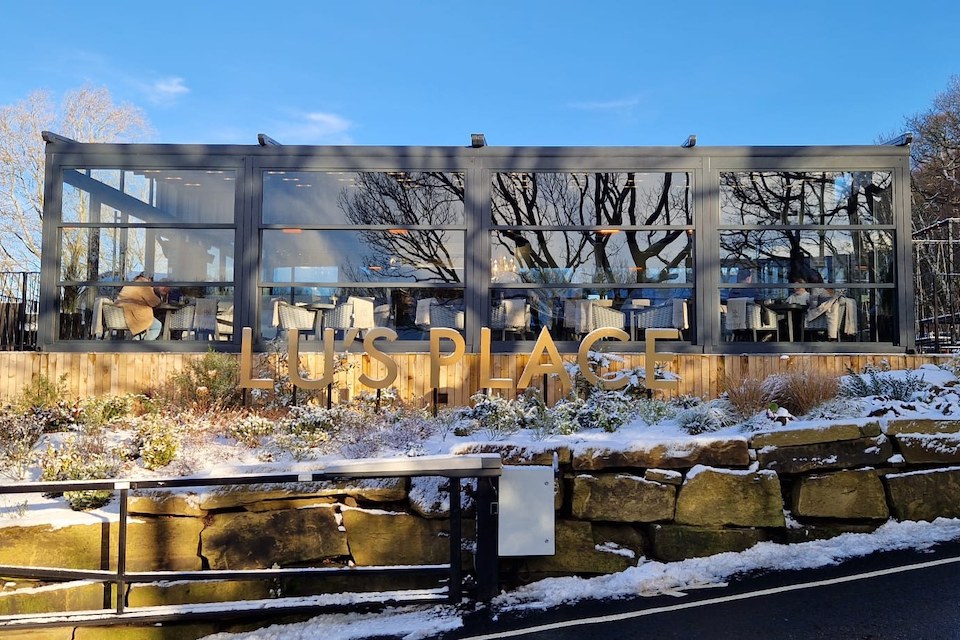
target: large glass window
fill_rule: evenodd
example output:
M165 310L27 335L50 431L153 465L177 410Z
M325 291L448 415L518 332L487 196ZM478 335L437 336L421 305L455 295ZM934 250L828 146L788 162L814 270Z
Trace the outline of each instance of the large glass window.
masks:
M888 342L894 340L895 236L892 212L892 176L890 172L829 172L761 171L721 173L721 226L719 233L721 276L720 302L722 334L728 341L851 341Z
M267 170L263 172L263 204L259 281L261 336L270 340L294 326L309 337L324 328L333 328L341 338L350 327L362 330L380 326L396 329L401 339L422 340L431 326L447 326L464 330L465 227L463 174L447 172L415 172L305 171Z
M688 339L692 301L694 236L689 173L604 172L544 173L511 172L493 175L490 249L491 300L490 325L495 331L506 321L504 336L534 337L541 327L548 327L555 338L575 339L598 327L614 327L627 330L635 339L642 339L646 327L680 328Z
M121 288L113 283L129 283L142 273L153 279L153 283L135 285L144 289L156 287L161 301L154 313L164 326L159 339L194 337L199 315L186 308L173 320L192 325L181 331L169 332L169 324L174 312L205 298L216 308L211 321L211 333L228 340L231 332L216 332L216 316L232 318L235 247L234 221L236 172L232 170L176 170L64 169L63 174L63 198L58 236L59 252L58 276L60 297L59 336L65 339L133 338L142 336L121 324L134 322L129 312L109 318L112 331L104 332L105 319Z

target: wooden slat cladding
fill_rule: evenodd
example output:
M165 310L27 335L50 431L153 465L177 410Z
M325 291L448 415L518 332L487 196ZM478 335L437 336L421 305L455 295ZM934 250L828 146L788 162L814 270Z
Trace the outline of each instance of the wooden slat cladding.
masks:
M70 398L144 392L172 378L192 361L202 359L205 354L145 353L0 352L0 402L10 402L38 376L43 375L52 381L61 381ZM851 355L720 355L678 354L665 368L682 376L677 393L713 398L723 391L724 379L764 378L791 370L810 369L841 376L849 370L862 371L865 366L888 366L893 369L916 368L923 364L943 364L952 356L887 354ZM424 353L392 354L399 372L394 386L403 400L419 406L432 405L429 355ZM448 406L468 405L472 395L480 390L480 354L466 354L458 364L441 368L440 396ZM355 397L371 390L359 383L362 373L376 380L385 377L386 366L362 353L347 354L347 368L336 375L334 399ZM493 354L491 358L491 376L518 379L529 359L529 354ZM301 354L301 361L311 377L319 377L322 371L322 354ZM643 355L625 354L610 369L644 367ZM546 380L546 399L551 405L563 395L556 378ZM531 384L542 391L544 384L542 376L536 376ZM576 356L565 353L563 360L573 365ZM516 390L503 390L504 395L515 398Z

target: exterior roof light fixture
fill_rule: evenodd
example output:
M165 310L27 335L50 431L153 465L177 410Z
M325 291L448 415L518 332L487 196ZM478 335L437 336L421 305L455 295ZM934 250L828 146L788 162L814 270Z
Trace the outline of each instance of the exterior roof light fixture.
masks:
M487 145L484 133L471 133L471 148L481 148Z
M914 134L911 132L906 132L894 138L881 143L882 145L895 146L907 146L912 143Z
M281 146L283 145L269 136L263 133L259 133L257 136L258 142L261 146Z
M696 134L690 134L687 138L681 145L684 148L691 148L695 146L697 142L697 138Z

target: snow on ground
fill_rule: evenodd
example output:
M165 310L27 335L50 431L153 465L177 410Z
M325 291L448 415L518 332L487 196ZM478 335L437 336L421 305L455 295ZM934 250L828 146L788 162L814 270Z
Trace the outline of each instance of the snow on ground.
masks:
M590 578L567 577L546 579L497 596L491 604L492 614L542 609L588 599L611 599L668 594L680 597L688 590L722 586L735 576L757 571L809 569L832 565L876 552L909 549L927 549L938 543L960 538L960 519L939 519L931 523L890 521L871 534L844 534L831 539L787 545L763 542L743 552L722 554L670 563L641 560L638 565L619 573ZM373 614L341 614L321 615L303 623L273 626L254 631L234 634L221 633L208 636L203 640L357 640L389 632L410 640L430 638L462 627L461 613L452 606L442 605L424 608L414 607L396 608Z
M603 599L639 595L680 594L689 589L722 585L736 575L760 570L801 569L830 565L875 552L902 549L925 549L939 542L960 538L960 519L941 519L931 523L889 522L871 534L845 534L829 540L786 545L764 542L748 550L673 563L661 563L640 558L636 566L616 574L590 578L550 578L498 596L492 603L493 610L502 612L540 609L588 598ZM844 423L879 420L884 427L890 418L960 419L960 395L955 374L930 364L914 371L890 371L877 375L900 380L922 377L929 389L906 402L874 397L841 402L837 407L803 419L789 420L785 425L761 418L747 430L742 423L700 436L690 436L669 419L652 426L638 419L612 433L592 428L568 436L545 435L524 431L504 435L500 442L543 452L565 445L576 451L591 447L622 449L651 446L655 443L684 448L696 440L749 436L749 432L758 428L824 428L841 419ZM458 609L450 606L403 607L372 614L323 615L301 624L275 626L252 632L209 636L208 640L347 640L371 637L388 629L411 640L431 637L463 626ZM180 462L179 470L198 476L322 469L328 457L300 463L279 456L268 462L248 448L220 439L189 442L189 459ZM70 511L61 499L9 495L0 497L0 527L51 523L54 527L116 519L116 501L101 509L82 513ZM417 447L417 455L453 453L483 438L479 432L463 438L448 431L433 434ZM173 474L136 467L124 470L126 477L153 477ZM440 490L425 483L416 489L426 494ZM429 502L430 494L419 498ZM391 455L410 455L395 451Z

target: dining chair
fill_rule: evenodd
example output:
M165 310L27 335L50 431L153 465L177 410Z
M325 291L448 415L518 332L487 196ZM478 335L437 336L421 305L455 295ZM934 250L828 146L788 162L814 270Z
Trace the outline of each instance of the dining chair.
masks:
M169 315L168 326L168 331L171 339L182 339L194 331L194 320L196 308L194 305L187 305Z
M285 333L291 329L297 329L304 339L308 339L310 334L316 335L316 311L291 304L283 300L277 301L277 309L280 329Z

